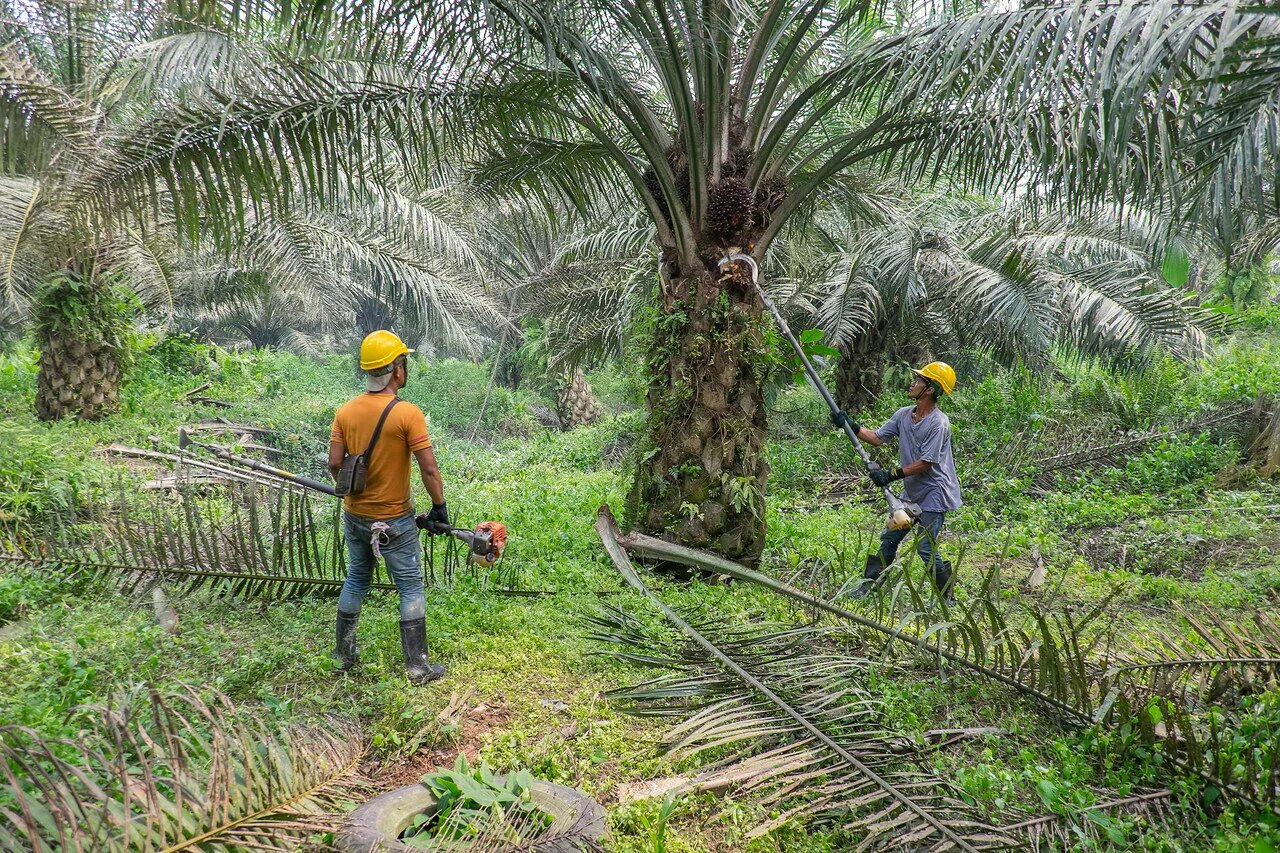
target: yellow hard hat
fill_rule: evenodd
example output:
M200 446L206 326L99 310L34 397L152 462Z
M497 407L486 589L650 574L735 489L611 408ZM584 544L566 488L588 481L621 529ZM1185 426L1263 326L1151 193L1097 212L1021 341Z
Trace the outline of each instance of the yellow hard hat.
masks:
M911 370L914 374L937 383L946 395L950 395L954 390L956 383L956 374L953 368L944 362L934 361L919 370Z
M387 366L400 356L416 351L407 347L401 339L394 333L386 330L379 330L369 334L363 339L360 349L360 366L362 370L373 370Z

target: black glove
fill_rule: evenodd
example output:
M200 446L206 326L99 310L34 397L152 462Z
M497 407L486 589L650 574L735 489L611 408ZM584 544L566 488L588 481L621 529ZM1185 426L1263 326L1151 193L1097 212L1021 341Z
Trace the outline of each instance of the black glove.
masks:
M902 468L896 468L891 471L883 468L875 468L870 473L871 478L877 487L886 487L892 482L903 478Z
M862 427L850 419L846 412L842 410L837 410L831 414L830 419L834 426L838 429L843 430L844 425L848 424L856 435Z
M449 520L447 512L447 503L434 504L431 512L421 514L416 517L416 523L418 528L427 530L431 535L442 534L447 531L437 525L449 526Z

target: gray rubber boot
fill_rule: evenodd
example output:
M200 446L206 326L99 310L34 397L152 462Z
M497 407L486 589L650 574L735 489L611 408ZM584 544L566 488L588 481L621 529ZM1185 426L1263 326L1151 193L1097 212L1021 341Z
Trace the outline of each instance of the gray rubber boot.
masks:
M399 621L406 672L410 682L414 684L424 684L438 679L444 676L446 669L443 665L430 663L426 649L425 626L425 617Z
M341 675L348 674L357 663L358 651L355 641L359 614L348 614L338 610L336 622L336 637L335 646L332 656L336 663L335 672Z

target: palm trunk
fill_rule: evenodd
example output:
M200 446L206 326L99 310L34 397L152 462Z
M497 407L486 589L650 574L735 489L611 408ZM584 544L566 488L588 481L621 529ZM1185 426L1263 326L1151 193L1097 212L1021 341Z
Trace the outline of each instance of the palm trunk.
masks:
M762 382L766 353L761 305L743 268L731 280L719 281L714 259L704 259L706 266L686 271L663 265L660 312L649 351L648 434L641 453L628 512L629 525L654 534L671 533L681 543L694 548L714 550L728 558L751 564L758 563L765 541L764 495L768 471L764 452L766 421Z
M99 284L82 285L78 290L69 287L69 280L45 295L37 308L37 340L40 348L39 369L35 402L37 415L42 420L53 420L71 417L87 420L95 420L117 411L122 374L121 355L122 341L109 339L93 320L101 320L115 310L106 288ZM77 323L70 322L68 318L78 316L90 319Z
M835 397L842 409L855 416L873 405L882 393L886 364L887 326L882 322L871 327L848 344L840 348L841 357L836 373Z
M582 426L594 424L600 417L600 406L589 383L580 367L575 367L562 377L557 395L557 413L561 419L564 429L569 430Z
M1277 404L1269 420L1252 443L1250 449L1250 460L1263 477L1273 477L1280 473L1280 404Z

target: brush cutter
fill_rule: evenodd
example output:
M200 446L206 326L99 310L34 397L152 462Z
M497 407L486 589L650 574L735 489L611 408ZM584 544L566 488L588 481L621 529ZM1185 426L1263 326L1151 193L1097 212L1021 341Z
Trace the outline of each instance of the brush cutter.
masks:
M759 284L759 268L757 262L749 255L737 251L731 252L720 260L718 265L722 269L738 262L745 263L750 269L752 283L759 297L799 359L810 382L827 405L833 417L840 413L840 408L774 303ZM903 500L886 486L883 491L888 507L887 530L904 530L920 517L921 509L918 504ZM881 467L870 455L858 437L851 424L845 419L842 428L866 466L869 472L877 470Z
M451 536L466 545L468 549L467 563L486 567L491 566L500 559L505 548L507 535L505 525L499 522L486 521L469 530L436 523L435 531L440 534ZM425 527L420 516L419 527Z
M468 547L468 562L489 566L494 564L501 556L506 544L506 527L498 522L484 521L471 530L436 524L436 532L458 539ZM179 428L179 448L183 450L193 447L206 451L226 461L332 496L336 496L334 486L253 459L235 454L223 447L199 442L192 439L184 428Z

